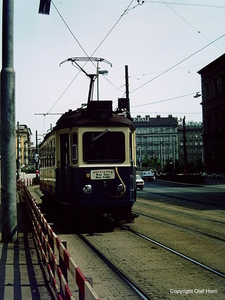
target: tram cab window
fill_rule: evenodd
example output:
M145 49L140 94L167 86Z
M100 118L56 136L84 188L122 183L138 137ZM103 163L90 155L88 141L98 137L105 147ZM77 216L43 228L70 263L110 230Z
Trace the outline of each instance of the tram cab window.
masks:
M77 133L73 133L72 136L72 162L73 164L77 164L78 157L77 142Z
M97 163L95 164L104 163L120 163L124 162L125 158L125 136L123 132L111 132L108 130L101 132L85 132L83 135L83 159L85 163Z

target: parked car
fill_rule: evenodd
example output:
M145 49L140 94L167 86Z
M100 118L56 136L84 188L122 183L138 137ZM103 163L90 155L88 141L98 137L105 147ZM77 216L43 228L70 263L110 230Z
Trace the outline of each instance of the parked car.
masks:
M141 178L145 181L153 181L155 175L154 174L152 171L143 171L140 176L141 176Z
M140 175L136 175L136 186L138 189L139 187L141 191L144 187L144 181L141 177Z

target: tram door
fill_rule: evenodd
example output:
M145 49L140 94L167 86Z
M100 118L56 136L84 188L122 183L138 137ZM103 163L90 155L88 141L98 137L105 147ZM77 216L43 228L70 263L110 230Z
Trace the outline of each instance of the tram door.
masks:
M67 133L65 134L61 134L60 137L60 150L61 148L60 159L61 162L60 167L60 195L65 201L66 202L70 200L63 197L69 196L69 185L70 187L69 181L70 183L69 176L69 134Z

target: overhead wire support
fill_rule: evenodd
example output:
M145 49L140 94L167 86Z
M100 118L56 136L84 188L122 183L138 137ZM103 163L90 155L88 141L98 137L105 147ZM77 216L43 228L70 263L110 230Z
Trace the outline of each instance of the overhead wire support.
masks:
M60 66L64 63L70 61L73 63L75 63L78 68L79 69L89 77L89 74L76 62L79 61L84 61L88 62L89 61L94 62L92 61L100 62L104 62L108 64L112 67L112 64L108 61L103 58L93 57L73 57L69 58L61 62L59 66Z
M112 67L112 64L108 61L103 58L93 57L72 57L65 60L60 63L60 67L63 63L70 61L73 63L71 64L75 63L75 67L76 67L81 71L87 76L90 78L89 92L88 97L88 104L92 99L93 95L93 91L94 81L97 76L98 79L99 73L99 62L104 62L108 64ZM86 61L86 63L89 61L93 62L96 61L97 63L97 70L96 74L89 74L76 62L79 61Z
M51 115L61 115L64 113L35 113L35 115L44 115L42 116Z

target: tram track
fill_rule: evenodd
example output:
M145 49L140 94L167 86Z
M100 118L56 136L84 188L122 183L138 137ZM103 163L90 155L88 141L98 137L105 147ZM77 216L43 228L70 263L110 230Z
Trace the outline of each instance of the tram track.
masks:
M196 210L194 207L190 209L186 207L181 205L181 203L173 204L163 202L163 198L161 201L147 200L140 198L136 204L135 203L134 209L140 216L157 222L178 228L184 231L199 235L205 237L209 238L215 241L225 242L225 236L224 231L225 225L223 213L223 210L209 210L202 207L201 208L197 207Z
M150 201L143 198L144 199L140 198L142 199L138 199L138 201L136 204L136 206L139 205L147 207L151 206L151 208L156 208L162 211L168 212L168 206L164 207L160 207L154 204L156 203L153 199L150 203ZM195 216L195 218L200 218L201 220L208 221L212 221L221 225L225 225L225 223L224 219L220 220L212 219L212 217L211 217ZM176 204L172 204L172 206L170 206L170 210L171 212L175 212L178 210L171 207L174 206L172 207L178 207L178 208L182 207L180 203L174 203ZM187 215L190 216L194 215L192 213L187 211L188 210L184 211L179 210L179 214L181 214L187 216ZM163 201L162 199L161 201L157 201L157 203L162 203ZM201 208L203 209L202 206Z
M142 233L132 229L132 224L130 225L123 225L113 233L87 235L83 234L79 236L91 250L99 256L103 261L108 266L124 281L131 287L138 290L137 295L142 299L157 299L160 297L167 299L169 288L175 284L179 286L187 280L187 286L197 287L203 285L214 286L218 286L217 290L222 289L225 277L224 273L197 260L160 242L155 239L149 237ZM168 276L171 271L172 277ZM121 247L121 241L123 241L123 245ZM134 276L136 272L139 276ZM218 299L213 297L210 299ZM160 281L160 286L158 285Z
M141 233L134 230L133 230L128 226L123 225L122 228L129 231L145 240L150 242L172 253L188 261L193 263L198 266L204 268L204 269L213 273L223 278L225 278L225 274L218 271L206 265L179 252L157 241L148 237Z
M223 211L198 209L196 210L180 206L171 205L163 202L157 203L148 202L144 200L142 204L139 202L135 210L139 215L139 220L140 224L132 225L131 229L148 237L153 241L163 245L183 255L187 259L194 262L198 265L210 270L216 274L217 271L224 279L224 271L223 264L220 263L225 248L224 223L222 219ZM156 234L160 227L160 234ZM148 227L152 229L148 231ZM141 224L142 224L146 227L144 228Z
M79 238L90 248L98 255L110 269L126 283L140 298L144 300L148 300L150 299L146 293L139 288L122 270L114 265L111 260L107 258L104 254L90 243L84 236L85 235L78 234Z
M168 224L168 225L176 227L190 232L198 234L204 236L220 241L225 242L225 239L220 237L203 232L202 232L198 230L194 229L181 225L174 223L170 221L164 220L160 218L155 217L144 214L140 212L137 212L139 216L141 216L154 220L158 221L162 223Z
M219 294L224 292L223 284L225 276L223 268L221 270L218 264L212 263L211 267L207 266L207 262L211 261L211 257L215 254L211 252L209 260L202 261L191 252L183 252L182 243L174 245L163 239L165 235L162 232L159 239L151 235L154 225L158 233L161 228L158 228L157 222L161 222L160 217L154 216L154 224L150 222L139 213L141 215L134 224L129 224L131 229L135 229L138 234L153 237L148 240L124 228L117 228L112 232L97 232L93 231L93 234L83 233L81 241L88 245L84 240L85 239L92 245L89 251L99 257L99 261L102 260L101 264L109 266L112 271L111 274L115 274L119 279L116 280L131 290L135 291L135 299L168 299L170 296L170 289L183 286L197 288L203 285L208 288L218 291ZM69 251L76 262L83 268L85 273L92 276L98 287L99 280L102 276L101 271L103 267L98 263L94 262L90 272L90 260L85 255L76 241L76 235L80 240L80 235L72 234L70 230L66 233L66 226L63 232L62 239L68 240ZM169 226L163 226L168 229L167 237L173 230L174 224L168 224L173 221L166 220L165 225L171 225L171 230ZM140 224L138 219L143 219L148 228L147 232L142 228L143 220ZM210 299L224 299L218 294ZM62 232L60 225L56 224L55 228L59 228L60 232ZM185 229L181 226L180 229L181 236ZM93 269L99 268L100 273L95 274L96 270ZM196 232L190 230L188 232L196 234ZM106 274L104 281L109 278ZM176 240L178 236L172 238ZM224 242L219 239L219 243ZM77 254L76 247L79 249ZM97 252L101 253L98 256ZM88 263L83 262L84 260Z

